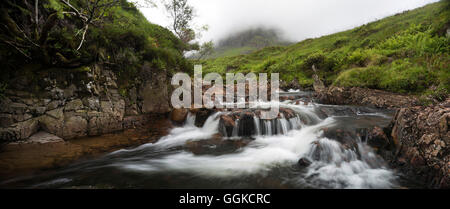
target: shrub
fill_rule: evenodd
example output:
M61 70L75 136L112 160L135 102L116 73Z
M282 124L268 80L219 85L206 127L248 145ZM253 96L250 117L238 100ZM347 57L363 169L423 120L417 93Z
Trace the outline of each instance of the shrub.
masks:
M311 72L313 64L318 70L325 71L330 71L335 67L336 63L336 62L332 56L326 56L322 51L318 51L316 52L311 54L307 56L304 60L301 69L307 72Z
M379 44L378 48L382 50L387 50L389 55L395 54L398 56L422 56L428 54L435 54L450 53L450 38L433 36L433 31L431 27L426 28L420 25L413 25L405 31L401 33L390 38Z
M369 57L368 53L364 50L356 49L358 50L353 51L348 58L348 64L353 65L351 64L362 67L366 66Z
M361 68L355 68L342 72L337 78L334 83L334 85L342 86L347 87L353 87L357 86L358 87L377 88L380 81L380 73L381 69L380 67L370 66L371 67Z

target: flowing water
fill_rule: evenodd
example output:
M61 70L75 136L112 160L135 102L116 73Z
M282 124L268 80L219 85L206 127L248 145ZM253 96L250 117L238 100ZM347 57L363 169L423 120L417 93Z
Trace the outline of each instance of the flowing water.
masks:
M254 117L254 134L249 137L240 136L241 123L237 120L231 136L220 137L221 127L220 116L228 112L220 112L210 115L203 127L195 127L195 115L189 114L183 126L174 128L165 136L155 143L146 144L130 149L119 150L105 155L99 158L78 163L29 178L11 180L5 184L15 187L38 188L206 188L397 188L403 185L399 182L399 174L392 170L357 133L366 128L389 125L393 112L362 107L334 106L292 101L280 102L280 107L292 109L295 113L295 117L287 118L283 116L275 120L264 120ZM299 158L310 162L310 166L298 166ZM303 92L293 91L285 94L301 96L309 95Z

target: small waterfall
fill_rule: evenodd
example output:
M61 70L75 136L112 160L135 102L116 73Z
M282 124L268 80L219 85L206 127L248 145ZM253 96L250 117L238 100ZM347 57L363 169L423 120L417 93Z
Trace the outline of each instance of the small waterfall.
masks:
M269 187L277 184L297 188L396 188L396 178L395 171L389 169L384 161L365 143L360 140L354 133L355 126L365 128L364 123L380 123L379 120L391 120L375 115L350 115L344 112L346 117L327 117L322 119L313 105L304 105L282 104L282 110L279 118L268 120L259 118L254 109L226 112L220 112L210 115L202 127L195 126L196 115L189 112L183 126L171 129L168 135L164 136L154 143L148 143L132 149L116 151L100 159L84 162L76 167L69 167L64 175L59 173L55 182L60 181L61 187L85 185L92 183L89 179L104 180L105 185L111 184L111 179L117 178L118 189L123 185L124 180L129 181L134 185L141 185L146 188L186 188L190 187L199 188L238 188L244 184L244 188ZM303 158L310 163L303 165L297 162ZM110 172L111 168L124 170L127 172ZM271 177L271 182L264 181L267 176ZM220 133L225 137L221 139L216 133ZM231 140L226 137L240 138ZM147 181L150 177L155 181ZM75 169L78 173L72 174ZM365 117L364 121L359 117Z
M302 128L302 123L298 115L295 117L286 119L282 113L280 118L273 119L271 120L261 119L255 116L252 117L252 126L250 126L251 129L255 129L250 131L252 136L266 136L279 135L283 135L287 134L290 130L297 130ZM220 124L221 128L221 132L224 136L229 137L235 137L250 136L248 135L243 135L244 130L248 129L248 125L245 127L248 121L241 119L235 119L235 124L232 128L232 132L230 126L230 132L227 133L226 128L223 128L224 124Z
M186 126L195 126L195 122L196 116L197 115L193 114L189 111L185 121L184 124Z
M255 117L253 117L255 126L255 135L259 136L261 135L260 122L259 118Z
M272 121L270 120L266 120L264 121L265 127L264 132L265 130L264 134L267 135L271 136L272 134Z
M291 125L291 129L301 129L303 126L302 122L299 117L298 114L297 116L289 119L289 124Z
M209 116L202 128L199 128L194 125L195 117L189 114L186 119L184 127L179 127L175 128L170 131L169 135L163 137L157 142L153 144L151 143L143 145L139 148L135 148L137 149L149 147L160 148L164 149L166 148L179 146L184 144L188 141L195 141L205 139L211 137L218 132L219 122L219 115L222 113L216 113L210 116Z
M279 127L278 125L279 128L277 129L281 131L281 134L287 134L289 129L290 130L292 129L290 128L291 126L288 121L284 118L282 118L278 120L278 123Z
M239 133L239 119L236 119L235 124L234 128L233 126L232 137L238 137Z
M202 128L201 127L202 131L210 133L215 132L213 133L217 132L218 128L219 121L218 118L218 116L222 113L218 112L208 117L208 118L205 122Z
M347 149L342 147L342 144L334 140L325 138L321 138L311 145L309 152L306 156L307 159L312 159L312 165L308 167L305 176L298 180L300 182L305 181L302 179L311 179L311 184L316 185L320 185L327 188L389 188L394 186L395 178L392 171L387 169L380 158L376 156L371 148L366 146L362 143L358 141L357 149Z

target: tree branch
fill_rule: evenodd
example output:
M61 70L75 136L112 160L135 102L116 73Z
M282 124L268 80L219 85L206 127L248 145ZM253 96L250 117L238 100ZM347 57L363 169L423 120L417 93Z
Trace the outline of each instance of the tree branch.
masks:
M84 15L67 1L65 0L61 0L64 4L71 8L76 14L79 17L86 21L89 19Z
M35 0L35 22L37 26L39 21L38 16L38 4L39 0Z
M82 46L85 39L86 32L87 32L89 24L88 26L88 23L85 27L84 31L82 35L82 40L81 40L79 45L77 49L76 48L77 52Z

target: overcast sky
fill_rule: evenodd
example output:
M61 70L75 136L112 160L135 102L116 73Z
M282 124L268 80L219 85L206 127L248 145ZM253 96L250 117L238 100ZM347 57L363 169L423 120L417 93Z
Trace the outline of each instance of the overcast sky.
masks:
M203 33L201 41L213 40L217 41L231 33L250 27L260 26L273 27L282 31L286 38L295 41L299 41L309 38L317 37L345 30L391 15L407 10L413 9L434 2L438 0L189 0L190 4L195 7L197 16L194 23L199 27L206 24L209 25L209 31ZM169 26L169 21L160 0L154 0L160 5L156 8L139 8L149 21L166 27Z

